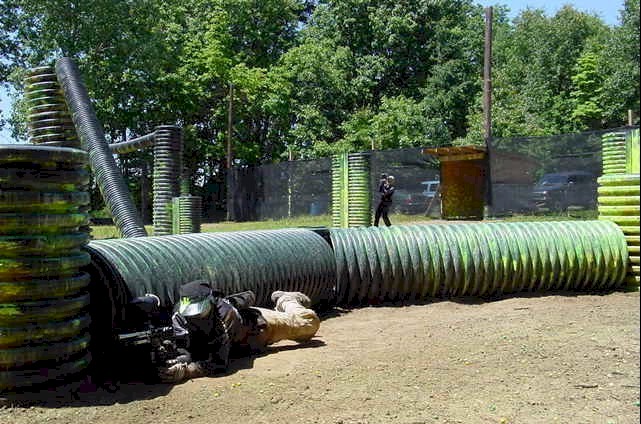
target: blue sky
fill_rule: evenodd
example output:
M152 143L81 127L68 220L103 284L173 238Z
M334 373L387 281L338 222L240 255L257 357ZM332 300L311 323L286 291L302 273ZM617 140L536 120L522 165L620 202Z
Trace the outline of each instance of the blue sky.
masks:
M539 8L545 10L548 15L554 14L560 8L565 4L569 4L580 10L597 14L609 25L614 25L618 23L619 12L623 7L623 0L575 0L571 1L563 0L507 0L501 1L481 0L478 2L484 6L500 4L506 5L511 9L510 16L511 18L515 17L521 10L528 8ZM5 88L0 87L0 116L6 118L8 117L11 105ZM8 143L12 142L9 130L6 127L0 130L0 143Z
M623 8L624 0L540 0L493 0L480 0L477 2L484 6L488 6L500 4L507 5L510 9L510 17L513 18L522 10L529 8L544 9L548 15L553 14L564 5L569 4L580 10L597 14L604 20L606 24L613 25L618 24L619 11Z

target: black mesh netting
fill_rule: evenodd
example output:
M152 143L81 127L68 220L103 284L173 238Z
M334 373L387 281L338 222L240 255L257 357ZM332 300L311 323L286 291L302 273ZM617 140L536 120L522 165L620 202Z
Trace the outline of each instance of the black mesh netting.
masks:
M493 139L490 161L491 167L491 204L486 212L491 216L558 214L574 213L575 217L595 218L596 214L597 179L601 174L601 136L611 131L628 131L631 127L551 136L498 138ZM331 209L331 165L329 157L317 160L294 161L251 167L234 168L228 178L228 192L227 203L231 221L257 221L311 215L329 214ZM371 152L371 181L373 197L372 207L376 207L378 200L377 188L381 174L394 175L396 183L392 212L410 215L421 215L436 218L440 216L440 184L439 163L437 159L423 153L423 148L401 149Z

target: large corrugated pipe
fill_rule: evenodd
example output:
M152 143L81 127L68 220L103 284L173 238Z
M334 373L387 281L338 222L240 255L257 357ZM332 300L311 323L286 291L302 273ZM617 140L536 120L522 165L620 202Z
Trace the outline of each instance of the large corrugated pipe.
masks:
M609 222L585 221L559 222L497 223L395 226L383 228L331 229L330 233L336 256L338 303L355 303L421 299L444 296L483 296L521 291L600 289L614 288L621 284L625 274L627 255L625 239L619 228Z
M640 146L640 132L639 127L628 132L626 139L626 173L631 174L639 174L640 172L641 149Z
M333 155L331 158L331 176L332 180L331 199L332 227L336 228L347 227L346 222L343 225L343 220L347 215L343 212L346 202L342 197L343 190L342 189L344 183L345 175L347 171L347 166L343 164L346 160L346 155Z
M629 263L626 283L638 286L641 280L640 264L641 265L639 240L640 210L640 174L636 174L626 174L604 175L598 179L599 186L598 191L599 219L615 222L621 229L624 234L628 245Z
M174 197L172 208L173 230L173 234L180 234L201 233L202 199L200 196L185 195L187 196Z
M104 136L103 130L97 118L76 64L69 58L61 58L56 63L56 73L69 108L71 112L73 121L80 139L82 148L88 152L90 164L102 195L118 230L125 237L141 237L147 235L141 218L134 204L124 179L118 168Z
M371 194L370 171L370 153L353 153L348 155L348 206L348 226L353 227L370 226L372 222Z
M182 149L183 145L182 130L179 126L157 126L155 132L154 155L153 182L153 219L154 235L167 235L172 234L172 199L180 194L180 179L182 171Z
M343 153L332 157L332 225L338 228L369 226L371 222L371 214L370 159L370 153Z
M73 123L59 85L53 66L42 66L29 70L25 79L25 96L28 109L27 122L29 142L34 144L65 147L79 147L79 142L74 128Z
M152 132L143 136L132 139L122 142L109 144L109 148L113 154L124 154L133 152L137 151L153 146L155 139L155 132Z
M316 303L332 300L335 281L335 263L332 249L324 239L313 231L301 229L286 230L255 231L224 233L207 233L128 239L101 240L91 242L87 248L92 257L93 267L104 268L107 263L108 271L103 273L112 281L106 284L123 284L133 297L153 292L160 297L163 305L171 307L178 299L178 289L185 282L202 279L207 280L224 293L230 293L251 290L256 293L258 305L269 305L272 290L303 291Z
M615 132L607 133L602 136L602 161L603 165L602 174L624 174L626 171L627 158L626 160L626 132Z
M64 378L86 368L90 359L88 348L90 319L87 311L89 304L88 286L91 278L79 268L89 263L89 255L80 249L88 242L89 234L80 229L89 221L84 211L89 202L89 196L86 190L89 179L86 170L87 154L79 149L23 145L0 145L0 390L30 387Z

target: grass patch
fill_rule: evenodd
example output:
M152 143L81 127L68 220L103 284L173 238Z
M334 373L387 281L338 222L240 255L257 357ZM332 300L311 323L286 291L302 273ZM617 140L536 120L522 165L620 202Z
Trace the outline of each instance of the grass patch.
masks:
M224 232L279 229L290 228L329 227L331 223L331 215L310 216L308 215L284 219L246 222L231 222L207 223L202 225L202 232ZM488 219L488 221L521 222L528 221L549 221L597 219L597 211L588 211L583 210L557 214L533 215L516 215L507 217ZM429 222L432 218L421 215L390 214L390 219L393 224L405 225L414 223ZM97 239L119 238L119 234L114 226L92 226L92 238ZM153 226L146 226L148 234L153 235Z

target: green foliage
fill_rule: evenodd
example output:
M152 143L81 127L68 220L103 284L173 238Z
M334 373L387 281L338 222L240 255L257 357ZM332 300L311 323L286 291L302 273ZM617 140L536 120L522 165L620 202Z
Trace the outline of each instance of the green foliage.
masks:
M573 101L574 107L572 113L572 117L577 123L579 127L597 127L600 119L603 115L604 111L601 106L602 83L601 76L598 69L598 58L596 54L591 52L585 52L577 61L575 68L575 72L572 76L573 89L570 94Z
M286 159L291 151L296 158L313 158L343 151L446 144L455 139L465 143L482 143L481 87L484 24L482 9L471 0L261 0L0 0L0 83L11 82L20 97L23 71L67 54L77 60L108 137L114 141L147 133L160 124L181 124L185 131L185 160L193 187L222 180L226 151L228 105L233 84L233 139L236 164L251 165ZM494 136L545 135L624 124L627 109L639 110L639 1L626 0L619 25L609 29L599 18L566 5L552 17L537 9L525 10L511 23L505 8L495 8L493 91ZM120 163L134 185L150 155L141 154ZM24 137L26 112L18 99L11 121L15 133Z

